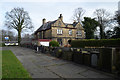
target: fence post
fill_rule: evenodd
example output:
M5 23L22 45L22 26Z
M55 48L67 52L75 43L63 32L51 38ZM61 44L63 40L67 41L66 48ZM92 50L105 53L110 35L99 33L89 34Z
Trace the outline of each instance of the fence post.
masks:
M39 51L39 47L37 45L37 53Z

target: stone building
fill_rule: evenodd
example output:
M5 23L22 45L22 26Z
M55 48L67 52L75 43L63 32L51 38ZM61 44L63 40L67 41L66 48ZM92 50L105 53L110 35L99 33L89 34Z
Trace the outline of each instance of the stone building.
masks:
M35 34L35 38L38 39L49 39L53 40L58 41L61 46L63 46L67 44L68 44L68 40L82 39L86 38L85 37L84 29L79 22L73 22L72 24L64 23L63 21L63 17L61 13L57 20L51 21L46 22L46 18L45 20L44 18L42 22L44 23L40 26L41 27L37 29L34 34Z

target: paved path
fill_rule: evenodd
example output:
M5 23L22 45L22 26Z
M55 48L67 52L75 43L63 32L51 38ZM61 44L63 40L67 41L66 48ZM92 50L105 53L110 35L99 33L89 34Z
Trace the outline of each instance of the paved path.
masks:
M10 47L6 49L8 49L12 50L12 51L21 62L23 65L25 67L32 77L33 78L111 78L111 76L105 73L94 69L86 66L81 65L71 62L63 60L61 60L57 58L47 55L48 54L35 53L35 51L31 49L19 47ZM5 50L6 48L4 47L3 49Z

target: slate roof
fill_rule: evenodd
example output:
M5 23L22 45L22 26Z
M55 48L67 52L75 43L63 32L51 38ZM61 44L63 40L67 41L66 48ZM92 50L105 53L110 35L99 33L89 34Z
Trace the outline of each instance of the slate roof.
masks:
M67 28L68 25L72 25L74 29L75 27L79 22L73 22L73 24L72 24L65 23ZM82 27L80 27L80 29L85 29ZM81 22L80 24L82 25Z
M75 26L79 23L77 22L72 23L74 24L65 23L66 27L69 25L72 25L75 29Z
M43 30L50 29L51 28L51 24L55 23L57 20L53 21L49 21L41 26L40 26L39 30L38 28L37 31L35 33Z
M79 22L74 22L72 25L75 27L78 23Z
M40 25L40 29L39 27L35 32L35 34L40 31L46 30L51 28L51 24L53 24L58 20L53 20L55 21L49 21L44 24L41 26ZM78 23L79 22L74 22L73 24L65 23L63 23L67 26L65 27L68 28L70 27L66 27L69 25L72 25L74 29L75 27ZM83 29L83 28L82 27L82 29Z

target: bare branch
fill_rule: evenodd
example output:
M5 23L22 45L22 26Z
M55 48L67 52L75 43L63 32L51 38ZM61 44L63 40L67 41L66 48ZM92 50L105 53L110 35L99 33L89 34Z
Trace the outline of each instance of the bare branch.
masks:
M77 8L77 10L76 8L74 12L73 19L74 21L81 22L83 18L83 16L85 12L85 10L81 8Z
M100 30L100 34L101 38L104 38L105 34L104 36L105 32L105 28L109 26L111 18L110 13L109 13L104 9L96 9L94 13L95 15L96 20L98 21L100 25L99 24Z
M5 24L8 28L12 28L17 30L18 32L18 36L19 38L17 39L21 38L21 33L22 29L32 29L33 27L30 17L27 11L24 11L24 8L20 8L18 7L13 9L9 12L6 12L6 16L5 17L6 19ZM20 42L20 41L21 40L17 41Z

